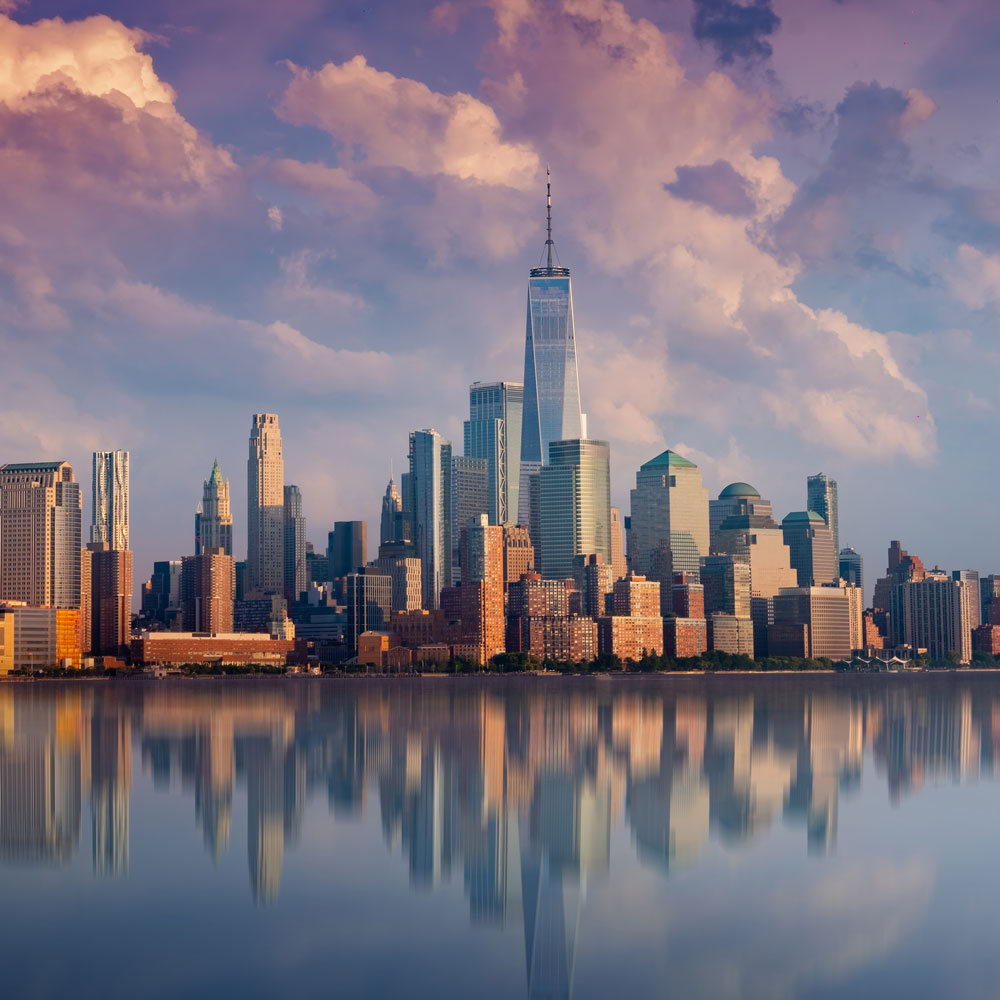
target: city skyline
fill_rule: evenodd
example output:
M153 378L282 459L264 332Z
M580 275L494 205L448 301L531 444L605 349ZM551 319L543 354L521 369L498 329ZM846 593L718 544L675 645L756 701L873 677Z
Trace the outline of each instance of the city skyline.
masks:
M190 551L190 498L216 453L233 482L233 510L246 509L240 466L247 411L280 412L308 524L375 516L388 454L405 458L407 430L430 425L457 444L470 383L522 378L524 268L538 262L545 163L552 163L561 257L572 262L581 387L592 435L612 444L612 503L622 508L639 461L670 447L699 464L711 495L730 481L752 481L781 511L801 509L801 473L825 468L841 484L840 539L873 562L889 537L902 537L931 562L988 569L998 555L970 531L997 485L992 467L971 457L992 421L995 225L990 216L994 66L982 53L999 13L975 2L860 5L771 0L771 16L733 36L689 5L587 3L590 32L581 32L566 4L510 3L413 5L398 19L294 3L280 16L220 7L211 26L194 7L172 18L164 6L33 1L0 21L2 40L24 65L0 89L27 172L10 176L2 205L16 240L1 251L11 286L0 313L5 410L0 449L7 462L68 459L82 478L92 452L114 446L132 452L133 549L140 568L167 552ZM929 470L964 487L951 498L955 517L937 517L940 500L924 487ZM865 39L851 64L831 58L830 39ZM394 132L357 112L368 93ZM138 163L134 150L155 144L161 158ZM247 529L237 515L235 550ZM545 92L544 108L523 94Z

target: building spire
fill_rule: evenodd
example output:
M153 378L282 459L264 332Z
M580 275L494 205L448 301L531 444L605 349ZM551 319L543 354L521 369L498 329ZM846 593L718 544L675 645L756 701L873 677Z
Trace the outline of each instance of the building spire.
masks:
M547 238L546 242L547 254L547 266L550 270L553 265L552 255L554 242L552 236L552 208L551 185L551 173L550 168L547 164L546 170L547 186Z

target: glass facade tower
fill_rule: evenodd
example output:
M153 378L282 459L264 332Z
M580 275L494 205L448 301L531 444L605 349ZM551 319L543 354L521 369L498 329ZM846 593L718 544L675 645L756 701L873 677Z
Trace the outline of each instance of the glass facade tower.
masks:
M571 283L569 268L553 264L553 242L551 232L551 185L549 185L548 198L547 263L530 270L528 290L524 379L524 397L521 442L521 477L518 504L518 522L531 525L530 493L525 477L537 474L542 465L549 462L548 448L551 442L584 438L586 432L581 407Z
M524 391L522 383L509 382L477 383L470 386L470 419L464 423L464 453L466 457L486 460L488 464L489 519L491 524L497 525L512 522L517 519Z
M831 529L833 540L834 553L840 553L839 534L838 495L838 486L836 481L825 474L821 473L807 478L807 511L814 511L819 514Z

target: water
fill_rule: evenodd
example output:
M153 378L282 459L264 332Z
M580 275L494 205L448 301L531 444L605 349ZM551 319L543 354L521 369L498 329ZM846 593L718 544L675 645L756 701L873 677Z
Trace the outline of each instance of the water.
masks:
M679 997L994 997L1000 982L996 833L1000 816L995 776L1000 770L1000 677L953 673L945 676L437 679L362 682L318 680L0 685L0 943L6 997L134 996Z

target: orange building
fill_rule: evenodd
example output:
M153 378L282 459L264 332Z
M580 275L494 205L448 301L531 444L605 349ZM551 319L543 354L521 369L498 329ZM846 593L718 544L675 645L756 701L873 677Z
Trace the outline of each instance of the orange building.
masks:
M462 534L462 567L461 612L463 644L474 648L475 652L470 658L481 665L487 665L493 657L505 650L504 584L504 531L502 527L489 524L488 516L484 514L470 519Z
M700 656L707 648L707 624L704 619L675 617L664 619L663 625L664 645L664 655L675 659Z
M273 638L266 633L244 633L210 634L171 632L144 632L132 644L133 659L135 663L154 664L216 663L221 665L242 664L284 665L294 649L294 640Z

